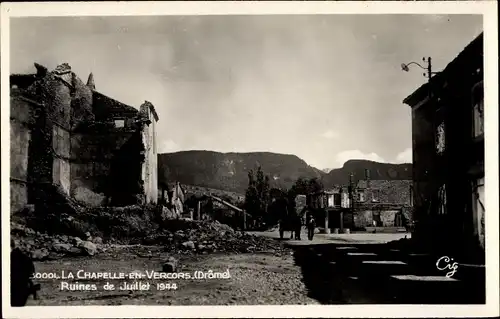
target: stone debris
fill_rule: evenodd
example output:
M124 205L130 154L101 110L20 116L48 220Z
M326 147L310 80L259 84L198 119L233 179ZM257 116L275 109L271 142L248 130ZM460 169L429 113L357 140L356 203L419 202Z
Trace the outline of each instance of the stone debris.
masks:
M176 272L176 271L178 268L178 261L177 259L173 257L169 257L167 261L163 266L162 271L164 272L171 273Z
M89 231L81 232L81 237L64 234L56 234L50 235L39 232L20 224L11 223L12 236L19 241L21 249L31 254L34 260L56 259L66 256L93 256L116 246L124 245L153 246L160 246L165 252L181 254L239 253L265 252L281 255L284 249L279 242L269 238L260 237L235 230L229 226L215 221L203 221L180 219L170 220L159 228L151 229L142 235L128 236L127 231L120 237L115 235L107 236L101 232L94 234ZM174 271L178 264L169 260L163 266L165 271Z
M84 252L90 256L91 256L95 255L97 250L97 246L93 243L89 241L85 241L81 243L80 247L82 248L82 252Z
M70 244L60 243L55 243L53 246L53 250L57 252L67 252L71 250L72 246Z
M182 242L182 246L185 248L191 249L195 249L195 246L193 241L187 241L183 243Z
M79 237L75 237L64 235L50 235L36 232L31 229L19 224L14 223L11 227L12 232L12 236L16 239L17 245L21 250L29 254L33 260L42 261L40 260L57 259L66 256L94 256L98 251L102 251L105 249L102 245L98 245L89 241L82 241Z

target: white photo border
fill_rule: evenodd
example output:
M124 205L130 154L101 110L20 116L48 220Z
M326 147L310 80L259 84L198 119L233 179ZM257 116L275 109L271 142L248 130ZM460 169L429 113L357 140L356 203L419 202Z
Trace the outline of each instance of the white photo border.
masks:
M486 305L345 305L271 306L34 306L11 308L9 298L2 298L2 311L5 318L163 318L168 317L191 318L219 317L223 318L252 317L424 317L484 317L499 315L499 285L498 174L498 30L497 1L388 1L384 2L370 1L322 2L308 1L234 1L151 2L147 1L125 2L85 2L1 3L1 98L2 144L1 148L2 208L2 296L10 296L10 251L6 243L10 242L9 183L10 168L9 114L10 94L9 85L9 18L14 17L59 16L132 16L165 15L232 15L295 14L483 14L484 32L484 64L486 117L485 134L487 138L485 142L486 196L486 266L487 283Z

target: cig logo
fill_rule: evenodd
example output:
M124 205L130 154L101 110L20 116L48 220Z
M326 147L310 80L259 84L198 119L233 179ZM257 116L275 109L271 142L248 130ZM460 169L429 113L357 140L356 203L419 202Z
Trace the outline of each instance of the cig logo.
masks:
M450 270L446 273L446 277L450 278L451 277L457 272L458 268L458 263L453 261L453 258L449 258L448 256L443 256L437 260L436 265L437 269L445 271L446 270Z

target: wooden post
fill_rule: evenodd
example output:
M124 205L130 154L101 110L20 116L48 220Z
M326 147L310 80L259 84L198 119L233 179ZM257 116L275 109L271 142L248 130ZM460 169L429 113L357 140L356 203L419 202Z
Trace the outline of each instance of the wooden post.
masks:
M330 212L328 208L326 208L325 213L325 227L324 232L325 234L329 234L330 233L329 224L329 212Z
M197 220L201 220L201 201L198 201L197 204Z
M343 223L343 212L341 209L340 214L340 232L342 233L344 228Z
M351 215L354 221L354 216L355 212L354 207L354 192L355 194L354 178L353 174L351 171L349 178L349 186L348 190L349 194L348 193L349 203L349 208ZM341 218L340 223L340 227L341 233L343 230L343 211L341 211L340 218Z
M246 211L244 210L242 210L243 218L243 230L246 230Z

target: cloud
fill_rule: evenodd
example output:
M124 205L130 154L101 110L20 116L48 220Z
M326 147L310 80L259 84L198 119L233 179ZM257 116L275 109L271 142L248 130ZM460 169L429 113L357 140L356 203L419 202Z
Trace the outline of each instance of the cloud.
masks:
M342 167L345 162L349 160L361 159L374 161L379 162L386 162L384 159L377 154L372 152L373 153L363 153L362 151L358 150L346 150L348 151L343 151L336 155L336 161L337 167Z
M171 140L167 140L159 143L158 153L166 153L178 151L180 150L180 148L178 144Z
M337 132L336 132L332 130L327 130L329 131L324 132L321 136L328 139L334 139L340 136L339 135Z
M396 156L396 162L399 163L412 163L412 149L410 148L408 148L403 151Z

